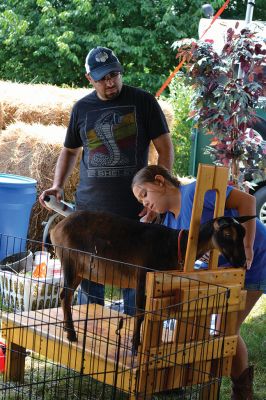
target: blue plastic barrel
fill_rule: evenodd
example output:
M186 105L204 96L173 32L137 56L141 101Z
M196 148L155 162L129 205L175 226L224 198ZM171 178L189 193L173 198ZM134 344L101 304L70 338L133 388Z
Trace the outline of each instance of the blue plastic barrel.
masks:
M32 207L36 200L36 180L31 178L17 175L7 174L0 174L0 260L8 256L25 250L26 244L26 240L14 239L15 238L22 238L26 239L29 225L29 221Z

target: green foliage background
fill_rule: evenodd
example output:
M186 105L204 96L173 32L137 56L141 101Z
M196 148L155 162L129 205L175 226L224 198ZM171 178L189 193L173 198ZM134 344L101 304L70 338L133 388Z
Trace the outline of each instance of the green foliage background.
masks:
M192 88L186 84L186 79L182 76L176 76L172 81L170 85L170 97L168 101L170 101L173 107L174 113L174 125L172 131L172 139L174 147L175 156L173 169L174 173L180 176L187 176L189 173L190 149L191 145L191 132L193 121L189 119L190 105L193 92Z
M6 0L0 3L0 75L2 79L24 82L41 82L59 85L82 86L86 83L84 76L84 62L86 55L91 48L97 45L111 47L118 56L125 69L125 82L134 85L144 87L153 93L157 91L176 64L175 53L171 48L172 43L180 38L197 36L198 22L202 15L201 10L202 1L198 0L77 0ZM216 0L211 3L216 10L222 4L224 0Z
M156 92L177 64L175 53L171 47L172 43L180 38L198 37L198 24L202 14L201 7L204 0L7 0L3 0L0 5L0 79L30 83L47 83L62 86L82 87L86 85L84 62L86 55L91 48L97 45L110 47L115 51L124 67L124 82L136 86L144 88L152 93ZM176 120L172 136L176 153L174 171L181 175L186 175L188 171L190 144L190 135L192 122L187 120L189 110L190 90L178 78L164 94L169 96L174 107ZM246 9L246 0L230 2L228 9L223 13L223 18L244 18ZM256 0L254 19L266 19L266 11L263 5L264 0ZM215 11L223 4L224 0L210 1Z
M230 1L230 2L227 9L223 12L222 17L222 18L229 19L245 19L246 11L246 9L248 1L246 0L236 0L234 1ZM253 20L255 20L266 21L266 13L265 0L256 0L254 5L253 14Z

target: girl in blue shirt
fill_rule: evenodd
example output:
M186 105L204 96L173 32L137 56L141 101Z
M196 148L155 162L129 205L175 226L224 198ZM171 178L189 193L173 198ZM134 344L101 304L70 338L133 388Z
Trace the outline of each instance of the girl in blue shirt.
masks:
M168 227L176 229L189 229L196 184L195 181L191 183L184 185L165 168L157 165L150 165L142 169L134 176L132 184L132 189L135 196L147 209L160 214L165 214L163 224ZM246 233L244 240L247 272L246 271L245 288L248 290L245 310L239 313L238 322L238 334L241 325L263 292L266 292L266 227L256 218L245 223ZM231 376L233 383L233 388L232 399L244 399L249 400L253 399L252 390L252 384L253 374L252 367L248 367L248 354L246 346L240 335L239 337L236 354L233 360L232 367ZM225 216L233 216L256 215L256 202L255 197L228 185L226 193ZM201 224L213 218L215 203L215 191L208 191L205 196L201 222ZM226 262L220 258L218 263L223 266Z

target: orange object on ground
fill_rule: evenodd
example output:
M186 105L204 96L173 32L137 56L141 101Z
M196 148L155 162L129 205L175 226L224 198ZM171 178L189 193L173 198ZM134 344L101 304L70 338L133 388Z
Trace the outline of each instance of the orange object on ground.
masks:
M32 274L32 277L35 278L45 278L47 273L47 266L45 262L43 262L37 265L36 266Z

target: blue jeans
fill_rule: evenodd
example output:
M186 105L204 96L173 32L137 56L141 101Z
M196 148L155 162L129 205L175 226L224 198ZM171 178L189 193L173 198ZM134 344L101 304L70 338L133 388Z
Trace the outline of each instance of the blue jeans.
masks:
M104 306L104 285L98 283L92 282L84 278L81 283L80 288L78 291L78 303L79 305L83 304L94 303ZM127 288L122 290L123 294L124 306L124 313L134 317L135 313L135 303L136 293L135 289Z

